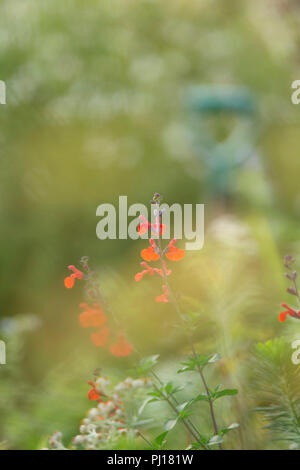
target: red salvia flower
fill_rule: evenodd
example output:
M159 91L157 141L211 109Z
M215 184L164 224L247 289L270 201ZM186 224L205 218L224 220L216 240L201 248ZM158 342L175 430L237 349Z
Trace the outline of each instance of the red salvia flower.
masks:
M137 282L141 280L145 274L150 274L148 275L152 276L156 273L162 277L164 276L163 270L158 268L153 268L150 266L145 262L141 262L140 264L145 268L143 271L139 272L135 275L135 281ZM165 268L165 273L166 275L170 275L171 274L171 270L166 269L166 266Z
M165 256L170 260L173 261L177 261L181 260L184 256L184 254L185 254L183 249L179 249L175 246L176 238L172 239L168 246L166 250Z
M157 235L158 233L158 223L157 225L156 223L151 225L151 230L153 235ZM159 235L161 236L164 232L166 228L166 225L164 224L159 224L160 230L160 231Z
M91 334L91 340L96 347L103 347L107 345L111 330L106 326L107 318L98 302L91 305L86 304L88 303L81 303L80 306L83 310L79 317L80 325L85 328L97 328L97 330ZM133 351L133 346L125 338L124 333L119 333L117 341L110 346L110 353L118 357L127 356ZM65 278L64 283L67 288L72 288L76 279L83 279L84 274L74 266L71 265L67 267L72 273L71 275ZM102 401L100 396L93 382L87 382L92 386L87 395L89 400ZM156 271L160 271L156 268L152 269L147 263L142 263L143 267L146 267L145 271L150 273L152 276ZM155 243L152 239L150 242L150 248L154 250L155 248ZM82 258L84 269L88 269L87 261Z
M88 391L87 396L90 401L94 401L93 400L100 402L102 401L101 398L100 394L96 391L95 386L95 384L91 381L90 381L87 383L93 387Z
M155 243L153 239L150 239L149 241L150 245L147 249L143 249L141 252L141 257L146 261L154 261L159 259L160 257L160 256L157 252L157 248Z
M124 357L130 355L133 349L133 347L125 338L125 337L123 333L119 333L117 342L112 344L111 343L110 350L111 354L117 357Z
M163 269L159 269L158 272L159 270L158 274L160 274L163 278L164 274L168 277L172 272L171 270L167 269L166 261L162 260Z
M72 265L71 265L67 267L69 268L68 269L74 272L69 276L67 276L64 280L64 284L66 288L72 288L74 285L75 279L77 279L81 280L83 277L83 273L74 266Z
M146 261L141 263L144 269L135 275L135 281L138 282L146 275L152 276L156 274L162 277L166 283L166 278L171 272L166 265L165 259L172 261L178 261L182 259L185 253L183 249L180 249L175 246L176 240L175 238L172 239L164 250L161 249L160 236L165 230L166 226L160 223L161 221L162 211L160 211L159 207L161 196L156 192L151 203L157 205L156 214L156 224L150 224L144 216L140 216L141 221L142 221L138 228L139 233L142 235L150 230L155 236L153 237L159 239L158 245L156 245L155 241L152 237L149 241L150 246L141 251L141 257ZM165 303L169 302L169 297L170 295L169 290L166 285L163 285L163 293L155 298L156 302L161 302ZM162 264L162 268L154 268L148 265L147 262L155 261L160 260Z
M151 233L154 235L158 235L158 225L157 223L151 224L150 223L144 216L140 215L139 217L142 221L142 222L138 227L138 233L141 235L145 234L151 227ZM161 236L164 232L166 228L166 225L164 224L159 224L160 230L159 236L160 234Z
M85 328L92 327L98 328L102 326L106 323L106 317L98 303L94 303L92 307L85 303L81 303L79 306L85 310L79 315L79 319L81 326Z
M300 311L297 312L297 311L289 307L286 303L282 303L281 306L285 308L286 310L282 312L280 312L279 316L279 320L280 322L284 322L286 319L287 315L289 315L292 317L300 319Z
M141 235L145 234L149 230L151 223L146 220L147 219L143 216L138 217L142 220L142 223L138 225L138 233Z
M71 276L69 276L64 279L64 284L66 288L72 288L74 284L75 281L73 277Z
M145 274L149 274L150 276L154 275L154 271L151 267L150 271L149 269L142 270L144 271L138 272L135 276L135 281L137 282L141 280Z
M100 399L100 395L92 388L93 389L90 389L87 395L89 400L91 401L95 400L99 400Z
M168 303L169 296L169 292L167 286L165 285L162 286L163 290L163 294L159 295L161 296L156 296L155 300L159 303L161 302L166 303Z
M99 347L103 347L107 344L110 333L110 329L108 327L104 327L97 332L91 334L91 339L95 346Z

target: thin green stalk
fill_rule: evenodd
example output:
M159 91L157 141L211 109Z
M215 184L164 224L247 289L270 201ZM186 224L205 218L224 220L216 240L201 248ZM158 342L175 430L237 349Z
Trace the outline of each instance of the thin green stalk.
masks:
M140 430L137 430L139 436L152 448L155 446L142 434Z
M185 419L187 423L192 429L196 434L196 435L192 433L192 432L189 428L190 433L194 436L192 437L196 437L197 442L202 445L202 447L206 450L210 450L205 445L200 442L200 440L202 437L198 429L197 428L189 418L185 418ZM163 383L159 377L153 370L154 369L150 369L150 371L155 379L162 385L163 385ZM176 405L177 405L178 407L179 403L174 395L172 398ZM170 397L168 402L168 400L166 400L170 405L169 401L171 401ZM173 403L172 405L171 404L172 408L174 411ZM176 408L176 412L178 416L178 412ZM156 390L160 390L156 387L155 386Z
M196 433L190 426L188 422L183 418L181 418L183 423L187 429L196 440L202 447L203 449L207 450L207 447L199 440L199 436ZM164 395L163 396L163 397L178 417L180 417L180 413L178 411L176 407L172 402L168 396ZM154 384L154 388L159 392L160 392L159 388Z
M163 258L163 252L161 247L160 230L160 222L159 203L156 203L157 209L157 214L156 218L157 222L157 234L158 236L157 241L160 260L162 266L163 276L164 281L167 288L172 303L181 321L182 321L183 315L181 309L168 281L167 276L165 264ZM209 390L205 378L201 369L198 365L197 367L198 371L206 393L208 398L209 404L210 414L215 434L218 434L218 428L215 415L212 401L210 397ZM187 339L192 351L194 357L197 359L197 354L195 350L194 345L190 337L185 332ZM222 445L218 444L219 449L222 450Z

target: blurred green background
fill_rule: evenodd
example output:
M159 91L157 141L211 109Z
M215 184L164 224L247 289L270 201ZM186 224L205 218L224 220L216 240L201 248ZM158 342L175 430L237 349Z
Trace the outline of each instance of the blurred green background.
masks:
M120 240L99 241L96 237L96 207L103 202L117 204L119 195L128 195L128 204L139 202L147 204L155 191L159 191L168 203L205 203L205 247L199 252L187 252L184 260L174 267L173 281L187 308L200 312L201 324L198 349L204 352L220 351L225 359L220 371L225 383L230 375L240 390L247 389L248 356L254 343L278 335L295 333L277 322L279 303L286 300L281 258L287 251L299 256L300 166L300 107L291 103L291 82L300 78L300 9L297 0L225 0L154 0L66 1L2 0L0 7L0 79L7 83L7 105L0 105L0 254L1 338L7 341L7 366L0 366L0 439L7 448L41 448L50 433L59 427L68 438L77 431L79 420L89 407L86 397L86 383L95 367L101 365L105 372L123 377L132 360L116 361L90 343L89 336L78 324L79 303L83 300L82 285L68 292L62 284L69 264L77 264L82 255L88 255L92 266L98 269L103 289L126 323L131 339L144 354L161 353L163 377L170 376L174 362L185 352L184 339L169 327L175 322L172 308L152 301L160 289L159 282L134 283L144 241ZM256 110L249 118L255 129L249 161L234 172L229 192L220 191L218 179L207 188L207 157L198 143L204 136L198 128L200 114L192 110L186 97L190 88L199 85L245 86L254 98ZM212 116L208 124L219 139L231 131L232 119L239 122L245 116ZM272 446L253 417L246 447ZM247 393L241 393L243 414L250 408Z

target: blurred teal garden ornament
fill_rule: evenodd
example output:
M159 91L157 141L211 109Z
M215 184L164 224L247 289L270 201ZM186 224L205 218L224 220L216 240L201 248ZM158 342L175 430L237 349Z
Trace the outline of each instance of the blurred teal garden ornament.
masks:
M257 137L257 109L255 97L248 88L240 86L232 86L203 85L190 87L186 94L185 103L189 113L189 121L192 139L195 152L202 164L205 175L205 181L204 185L209 195L222 197L230 196L233 191L236 172L243 167L249 158L255 154L255 144Z

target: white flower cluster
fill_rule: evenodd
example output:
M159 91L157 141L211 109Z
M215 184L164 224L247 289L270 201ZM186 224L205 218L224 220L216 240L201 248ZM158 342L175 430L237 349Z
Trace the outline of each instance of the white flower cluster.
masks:
M51 437L49 439L49 445L51 449L58 450L66 450L66 449L62 442L62 433L59 431L55 431ZM43 450L47 450L49 449L45 449Z
M129 377L124 380L124 381L119 383L118 385L114 387L114 391L118 393L127 390L132 390L143 387L149 387L152 385L152 381L150 379L146 378L133 379Z
M107 388L110 384L111 383L109 379L106 377L99 377L95 380L94 385L95 383L95 388L97 392L106 394L107 392Z
M96 449L100 447L104 447L107 442L116 441L120 434L128 431L125 427L125 413L123 403L118 396L113 395L108 401L100 401L97 406L90 409L87 414L86 418L84 418L80 427L80 434L73 439L73 444L75 447L82 446L89 449Z
M131 432L135 433L135 431L129 430L126 424L126 416L122 394L125 398L130 393L130 399L132 393L141 388L152 386L151 379L145 378L133 379L129 377L115 386L109 388L110 380L106 377L98 377L92 384L95 390L100 396L97 407L90 408L85 418L82 421L79 429L80 433L73 438L72 443L74 448L82 448L92 450L110 447L116 443L121 435L127 434ZM65 448L61 441L62 437L61 433L57 432L49 439L50 448L59 450Z
M73 439L73 445L92 449L96 449L100 446L105 446L105 443L116 441L120 435L129 433L125 423L126 417L123 401L121 401L120 395L124 392L136 390L140 388L151 386L152 382L147 378L133 379L129 377L112 388L109 395L108 388L110 381L107 377L100 377L95 380L94 385L96 391L102 396L110 397L105 401L100 401L96 407L92 408L88 411L87 416L82 422L80 429L80 434Z

